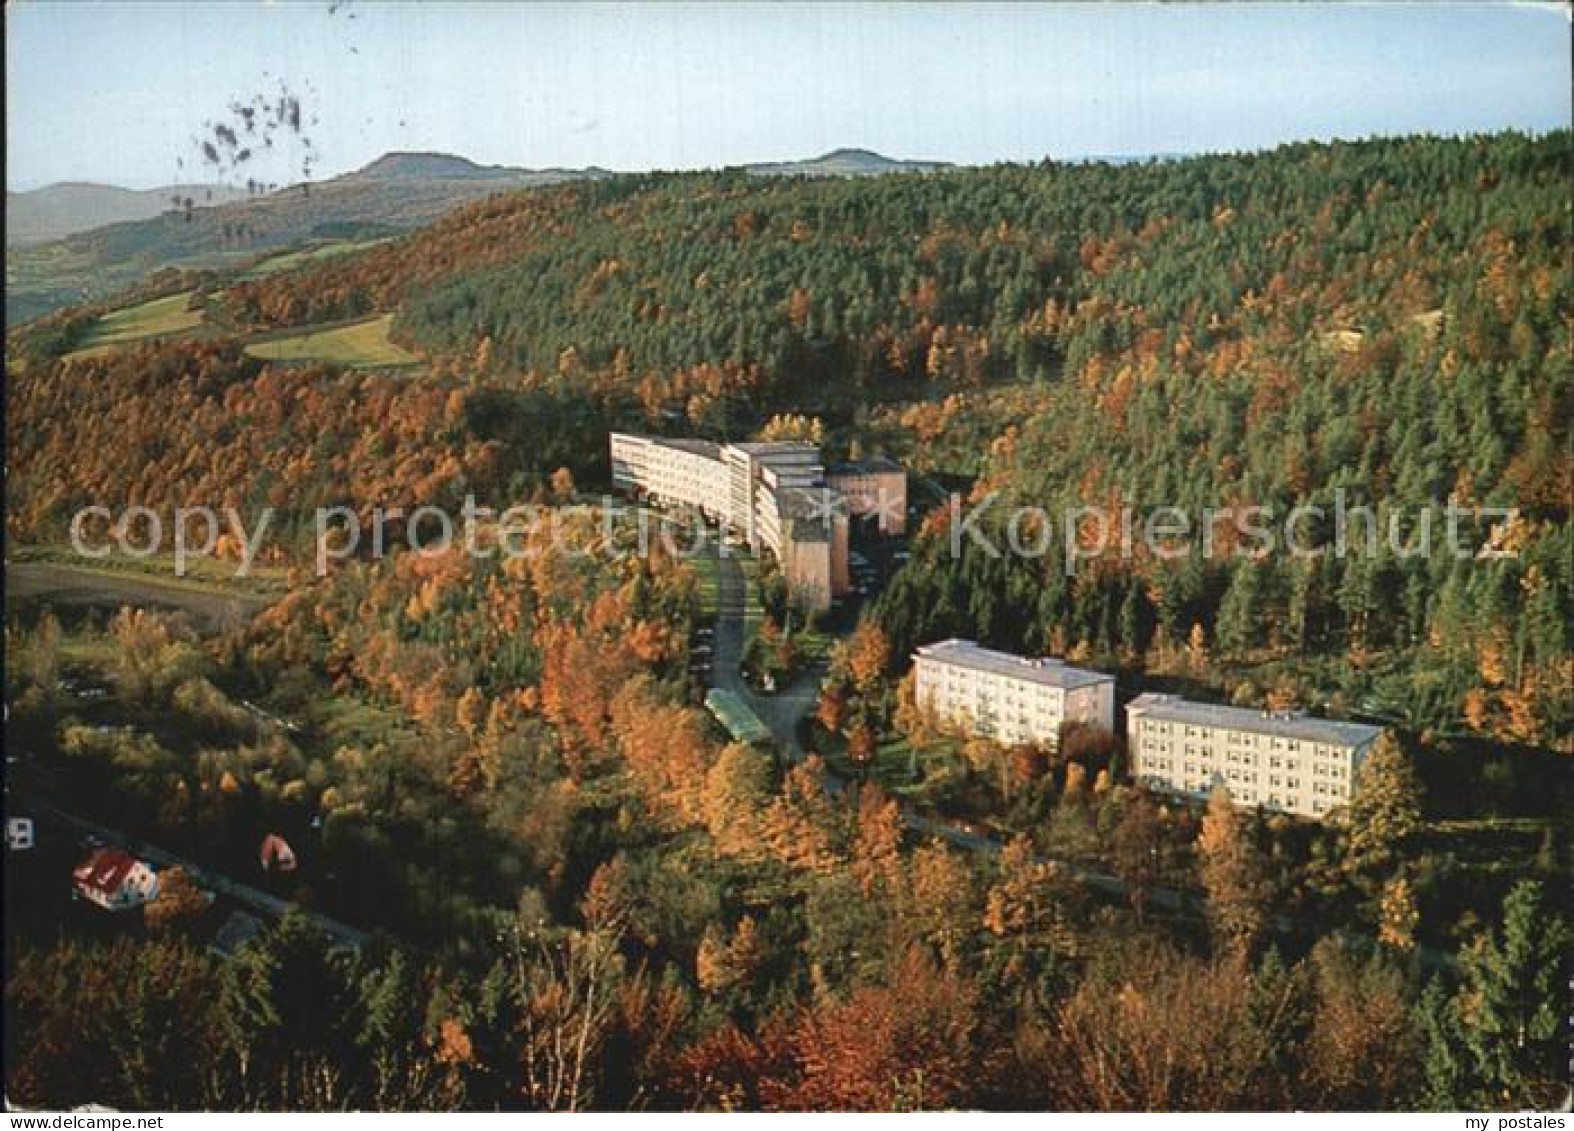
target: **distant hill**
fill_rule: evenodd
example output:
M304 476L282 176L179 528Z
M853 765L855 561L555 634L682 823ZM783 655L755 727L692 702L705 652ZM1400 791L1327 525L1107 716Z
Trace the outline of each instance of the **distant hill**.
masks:
M391 152L352 172L319 183L299 184L259 197L225 186L197 186L180 194L194 199L191 211L170 209L175 187L140 192L99 185L57 185L32 193L8 194L9 227L22 239L8 237L6 319L14 324L71 304L94 301L162 268L222 268L238 266L283 247L326 236L386 235L419 226L462 202L498 192L611 176L598 167L530 169L481 165L457 155L432 152ZM893 159L865 149L843 148L803 161L751 164L745 170L760 177L864 177L900 172L927 172L946 167L944 162Z
M893 159L869 150L854 148L840 148L811 159L798 161L755 163L744 166L748 173L760 176L868 176L902 172L930 172L951 166L947 162Z
M605 170L523 169L479 165L457 156L433 153L389 153L359 170L319 183L303 184L206 208L198 196L190 213L152 207L142 217L81 231L50 242L7 246L7 322L22 321L64 306L105 296L162 267L213 268L238 265L280 248L325 235L384 235L421 225L463 201L502 191L607 176Z
M114 223L144 220L174 208L174 198L191 199L197 208L244 198L245 192L225 185L170 185L141 191L109 185L76 182L63 182L24 192L6 194L6 244L23 245L54 240Z
M504 182L512 187L522 181L533 184L555 183L568 180L608 176L609 171L592 166L582 169L553 168L533 170L497 165L483 166L461 156L431 152L390 152L362 168L337 179L342 183L433 181L481 181Z

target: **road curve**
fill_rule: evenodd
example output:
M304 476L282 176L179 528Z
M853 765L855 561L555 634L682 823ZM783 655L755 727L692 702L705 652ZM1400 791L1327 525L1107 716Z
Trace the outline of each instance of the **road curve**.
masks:
M72 830L79 835L92 835L107 843L118 845L159 868L179 866L201 887L225 896L266 917L277 919L294 909L337 944L350 948L359 948L368 937L365 932L339 921L314 912L196 864L141 839L69 813L36 795L28 798L28 806L38 818Z
M5 595L8 600L36 600L60 606L126 605L179 610L187 613L200 625L217 631L246 625L272 598L244 592L228 593L180 581L123 571L83 568L51 562L10 562L5 567Z

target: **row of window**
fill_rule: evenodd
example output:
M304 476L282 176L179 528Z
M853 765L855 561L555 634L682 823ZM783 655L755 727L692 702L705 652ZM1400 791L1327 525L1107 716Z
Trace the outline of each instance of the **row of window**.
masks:
M1256 766L1264 764L1264 757L1269 768L1282 768L1292 764L1300 765L1307 761L1304 755L1291 759L1288 753L1271 753L1263 756L1255 752L1245 752L1227 746L1222 753L1223 761L1229 764ZM1313 772L1321 776L1341 777L1345 775L1349 754L1342 751L1324 756L1319 749L1318 756L1312 762ZM1220 753L1216 744L1186 742L1178 745L1187 756L1219 759ZM1176 753L1177 743L1172 740L1155 740L1144 738L1141 743L1142 750L1171 754ZM1326 761L1331 757L1338 760L1333 762Z
M1250 784L1231 789L1232 798L1238 803L1248 805L1261 805L1278 810L1292 812L1306 812L1305 804L1292 795L1271 789L1261 796ZM1209 778L1190 779L1183 785L1177 785L1172 778L1159 774L1140 775L1138 780L1147 787L1164 792L1177 791L1199 798L1205 797L1214 785ZM1330 811L1341 802L1335 797L1331 799L1313 798L1309 808L1312 815L1321 815Z
M981 695L953 692L949 694L934 694L921 689L921 693L933 708L948 712L964 711L976 717L1018 723L1023 726L1048 725L1058 722L1061 713L1050 706L1041 704L1027 705L1000 702Z
M1221 727L1211 727L1167 722L1143 718L1138 728L1146 741L1161 741L1172 736L1206 740L1216 744L1222 738L1227 747L1233 747L1243 752L1266 750L1301 754L1309 753L1318 758L1329 759L1346 759L1350 752L1342 747Z
M1181 769L1192 792L1207 791L1218 775L1210 775L1209 769L1194 762L1185 762ZM1173 780L1176 768L1175 761L1165 758L1143 759L1143 766L1150 771L1149 776L1157 775L1165 781ZM1222 774L1227 782L1243 786L1256 786L1261 779L1257 771L1229 768ZM1348 796L1348 787L1342 783L1315 781L1311 783L1315 795L1342 798ZM1301 778L1266 774L1268 787L1275 789L1281 788L1297 792L1301 787Z

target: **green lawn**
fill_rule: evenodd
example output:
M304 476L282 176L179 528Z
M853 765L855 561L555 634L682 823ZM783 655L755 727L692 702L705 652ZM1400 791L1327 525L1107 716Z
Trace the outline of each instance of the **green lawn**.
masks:
M314 702L312 710L313 719L324 738L326 751L330 752L341 746L371 745L387 743L397 746L415 741L418 736L408 719L399 710L374 703L358 695L334 693L322 696Z
M718 563L715 558L703 555L690 558L689 564L696 577L702 613L707 616L714 617L719 607Z
M255 339L245 347L247 354L264 360L286 362L323 362L359 368L403 367L418 364L419 360L389 339L393 314L384 314L351 323L322 328L311 328L293 333Z
M288 588L289 566L254 561L246 577L236 576L241 564L234 560L192 552L183 563L184 574L177 574L173 551L160 551L141 558L115 554L103 559L85 558L68 545L48 544L16 544L10 550L10 560L19 563L42 563L62 566L81 573L95 573L110 577L128 577L147 578L158 584L200 592L220 594L240 593L267 596L281 593ZM196 524L196 538L203 534L201 522Z
M895 734L885 736L877 744L869 776L890 794L909 796L922 779L923 751L916 752L904 737ZM845 738L838 734L831 734L817 727L813 746L834 773L845 778L856 778L861 772L847 754ZM934 745L935 750L952 750L952 745L947 739Z
M188 309L193 293L188 291L160 298L112 312L100 318L89 332L81 347L66 356L72 358L99 356L119 346L155 337L165 337L196 329L204 322L201 308Z
M756 634L764 618L764 609L760 600L759 583L761 564L758 558L751 556L741 556L737 558L745 583L745 597L743 619L742 647L746 650Z
M246 280L256 279L305 266L342 255L370 248L387 241L387 237L362 241L338 240L310 246L266 257L247 270L240 277Z
M107 667L118 657L118 650L110 638L101 633L68 632L63 635L60 645L60 658L64 663L91 666L102 669Z

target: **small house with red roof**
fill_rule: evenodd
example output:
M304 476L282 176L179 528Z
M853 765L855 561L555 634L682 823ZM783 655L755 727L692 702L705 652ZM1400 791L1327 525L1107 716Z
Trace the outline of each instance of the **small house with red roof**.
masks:
M94 850L73 872L73 888L78 895L108 910L117 911L140 907L154 899L158 891L158 874L148 865L123 849L116 847L101 847Z
M297 861L294 851L280 835L270 832L262 840L259 852L259 862L263 871L292 872L297 868Z

